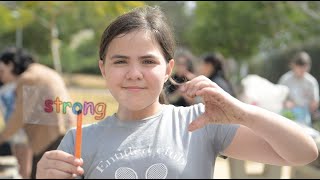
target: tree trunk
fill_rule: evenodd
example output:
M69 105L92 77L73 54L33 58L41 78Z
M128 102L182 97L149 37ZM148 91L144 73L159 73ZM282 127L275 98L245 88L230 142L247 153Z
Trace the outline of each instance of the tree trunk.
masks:
M60 44L58 37L58 32L59 34L57 27L55 23L52 23L51 28L51 51L54 65L54 69L60 74L62 73L62 70L60 60L60 54L59 50Z

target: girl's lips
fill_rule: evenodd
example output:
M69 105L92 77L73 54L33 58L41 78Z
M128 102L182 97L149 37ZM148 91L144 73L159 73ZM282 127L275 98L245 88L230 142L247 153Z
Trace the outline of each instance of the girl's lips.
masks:
M126 88L126 90L135 92L140 91L144 89L146 89L146 88L134 86L130 86L128 87L124 87L125 90Z
M123 88L130 89L144 89L146 88L135 86L127 86L129 87L125 87Z

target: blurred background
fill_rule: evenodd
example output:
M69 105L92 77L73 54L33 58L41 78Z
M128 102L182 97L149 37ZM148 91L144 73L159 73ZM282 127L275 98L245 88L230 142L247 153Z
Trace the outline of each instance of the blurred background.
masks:
M236 94L241 93L241 80L249 74L255 74L268 80L272 83L276 84L281 75L289 70L289 61L294 53L302 50L308 52L312 60L312 66L310 72L319 82L320 78L320 2L307 1L299 2L292 1L270 2L265 1L241 2L171 1L152 2L148 1L123 1L119 2L87 1L78 2L74 1L40 1L0 1L0 49L10 46L23 47L35 54L39 63L44 64L56 70L63 76L73 98L80 102L87 100L94 102L107 102L107 116L116 112L117 104L109 93L104 92L106 86L101 76L98 66L98 55L100 36L108 24L117 16L136 7L144 5L159 5L166 14L173 28L178 48L187 49L195 56L193 60L196 67L200 56L207 52L219 52L224 55L226 63L226 76L234 87ZM216 172L215 177L222 178L233 178L229 161L218 159L216 166ZM314 164L315 170L307 173L319 176L320 170L318 164ZM85 123L94 123L93 117L85 117ZM290 171L280 177L290 178ZM225 167L223 171L219 171L220 167ZM314 129L320 129L315 124ZM244 164L238 166L243 168ZM310 177L304 174L303 177Z

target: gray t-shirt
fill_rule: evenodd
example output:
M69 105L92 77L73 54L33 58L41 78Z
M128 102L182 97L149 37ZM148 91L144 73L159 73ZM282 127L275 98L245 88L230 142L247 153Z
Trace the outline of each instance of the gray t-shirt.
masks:
M319 86L317 81L313 76L308 73L305 73L305 76L302 78L296 78L293 73L294 72L290 71L286 73L280 78L279 83L280 84L287 86L289 89L289 94L288 98L294 102L299 106L304 107L309 107L310 103L313 101L319 101Z
M83 126L82 157L84 161L84 178L113 178L117 179L130 178L148 179L157 178L212 178L216 158L231 142L239 125L233 124L211 124L193 132L188 132L188 125L195 119L205 111L204 105L200 103L189 107L176 107L172 105L164 105L161 111L150 117L137 121L118 121L115 115L107 117L105 120L92 124ZM74 155L75 129L73 128L66 134L58 148L59 149Z

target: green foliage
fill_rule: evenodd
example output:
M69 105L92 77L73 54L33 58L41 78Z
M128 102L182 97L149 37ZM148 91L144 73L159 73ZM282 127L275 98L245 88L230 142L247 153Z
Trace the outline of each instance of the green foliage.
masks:
M163 11L167 18L168 18L169 24L171 26L175 36L176 41L178 46L188 46L187 38L185 38L189 36L187 29L191 27L190 24L193 24L193 18L192 13L191 11L187 9L186 2L184 1L146 1L147 4L151 6L160 6L162 11Z
M293 112L287 109L285 109L281 111L281 115L289 119L294 120L295 120L295 116Z
M12 15L11 14L10 9L9 9L6 7L0 4L0 23L2 27L1 29L0 27L0 33L5 33L16 28L15 24L14 23L14 19Z
M83 42L76 50L72 50L69 46L65 45L61 48L62 64L63 72L72 73L81 73L96 74L100 74L100 71L98 65L98 52L97 50L98 48L95 40L88 40L90 41Z
M299 44L318 36L320 27L319 2L303 2L283 1L277 2L257 1L253 2L237 1L233 2L219 1L212 2L206 1L195 2L196 6L194 10L189 9L188 2L171 1L148 1L144 2L138 1L51 1L47 2L39 1L29 1L13 2L5 1L0 3L0 48L14 45L17 27L23 27L23 46L36 53L41 61L51 66L52 62L50 43L52 39L51 31L55 25L58 30L58 39L61 45L60 51L62 67L64 72L90 72L99 73L96 64L100 36L108 24L119 15L143 4L159 5L170 21L175 34L178 46L189 48L195 55L200 55L206 52L219 51L226 57L232 57L237 60L247 61L258 53L269 54L268 58L278 50L287 51L292 44ZM90 29L94 31L94 38L85 42L73 51L69 48L73 35L84 29ZM272 67L287 68L283 59L289 59L285 56L268 63L273 66L268 69L255 65L254 71L264 70L274 72L269 76L273 81L285 70L275 71ZM19 18L14 18L14 11L20 14Z
M272 25L267 17L272 13L268 12L274 9L271 5L267 5L263 2L197 2L197 7L195 12L196 16L196 23L191 31L196 33L192 33L191 40L195 51L199 53L218 51L228 56L231 56L239 58L243 58L255 53L258 51L258 45L263 35L268 35L272 34Z
M214 2L199 1L195 10L195 19L192 24L187 37L189 44L193 51L199 54L210 51L219 51L229 57L233 57L239 60L246 59L259 52L269 52L283 47L287 47L293 42L301 42L308 37L317 35L319 31L319 27L315 26L316 20L310 20L309 16L301 10L299 2L268 2L264 1L252 2L228 2L224 1Z
M50 44L52 37L51 32L54 26L57 26L58 32L57 40L61 43L60 54L62 67L64 72L82 72L100 73L97 64L97 53L99 48L100 36L108 24L117 16L135 7L144 5L144 2L134 1L113 2L99 1L51 1L47 2L39 1L23 1L21 2L0 4L0 22L2 26L0 29L0 40L1 38L0 48L15 45L15 32L19 24L23 29L23 46L36 54L39 58L39 62L47 65L53 67L52 57L51 53ZM69 45L73 35L84 29L92 29L95 35L93 39L84 43L75 50L70 50ZM12 13L15 9L20 12L21 17L17 23L13 18Z
M29 24L33 21L34 18L31 11L26 9L21 8L15 9L17 10L12 10L4 5L2 4L0 4L0 22L1 26L0 30L0 34L6 33L14 31L18 27L23 27Z

